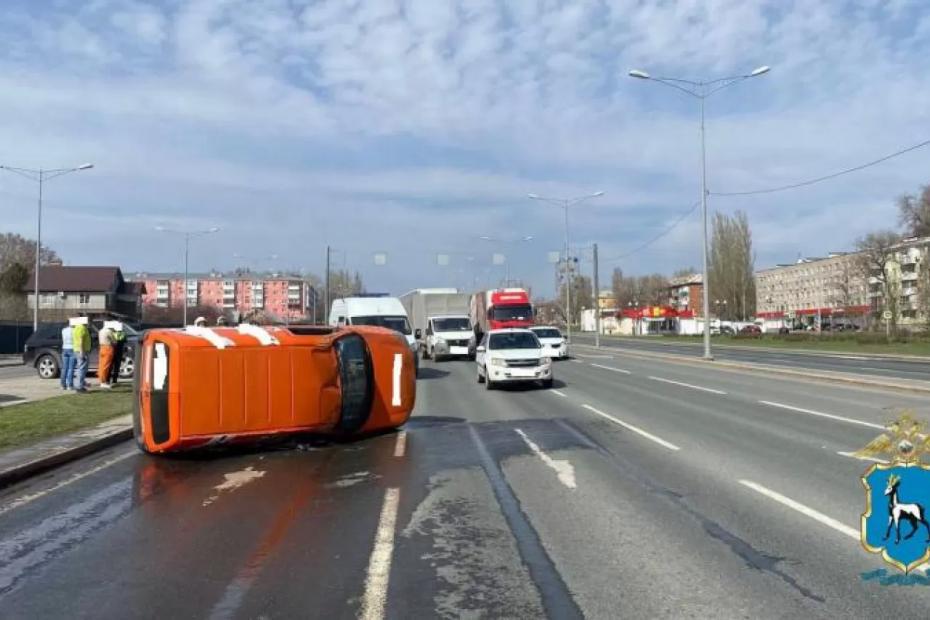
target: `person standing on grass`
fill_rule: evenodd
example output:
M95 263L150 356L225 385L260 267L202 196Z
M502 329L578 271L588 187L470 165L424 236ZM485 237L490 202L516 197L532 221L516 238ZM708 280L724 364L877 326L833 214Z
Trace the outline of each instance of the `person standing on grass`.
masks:
M72 320L72 343L75 362L75 368L77 376L75 380L74 392L82 393L87 392L86 385L86 377L88 369L89 359L92 346L87 317L80 317Z
M118 383L119 374L122 360L125 349L125 345L126 337L122 322L117 321L113 321L111 325L113 332L114 349L113 358L109 375L109 383L114 386Z
M62 349L60 375L60 383L63 390L71 390L73 386L74 373L75 369L75 359L72 332L72 328L70 321L61 329Z
M112 387L110 383L110 372L112 367L114 354L114 334L109 321L106 321L98 334L99 349L98 372L99 388L108 389Z

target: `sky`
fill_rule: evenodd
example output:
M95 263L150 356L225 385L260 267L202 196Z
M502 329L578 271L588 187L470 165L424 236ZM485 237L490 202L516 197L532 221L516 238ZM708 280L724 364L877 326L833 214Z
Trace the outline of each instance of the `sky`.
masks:
M412 288L449 285L472 291L506 276L522 279L543 297L554 292L554 270L547 257L566 242L563 209L527 198L528 193L563 198L605 192L569 210L569 233L585 274L592 271L588 247L597 242L605 287L615 266L633 275L701 266L700 208L681 219L701 197L698 100L656 82L627 77L633 67L656 75L707 81L770 65L772 70L707 98L708 190L729 193L787 184L859 164L930 138L930 82L924 78L930 50L930 14L924 0L565 0L164 0L5 0L0 23L0 165L55 169L90 162L96 166L46 183L42 239L72 265L117 264L127 273L183 269L183 240L154 228L201 230L218 225L220 232L191 241L192 270L244 267L323 271L326 245L333 247L333 267L360 271L369 290L400 293ZM802 189L755 196L709 198L709 212L747 211L753 231L757 268L851 248L858 235L897 226L894 198L930 182L930 149L923 149L863 171ZM37 186L0 170L0 230L35 237ZM680 224L652 244L641 248L680 218ZM506 256L505 265L493 265L494 252Z

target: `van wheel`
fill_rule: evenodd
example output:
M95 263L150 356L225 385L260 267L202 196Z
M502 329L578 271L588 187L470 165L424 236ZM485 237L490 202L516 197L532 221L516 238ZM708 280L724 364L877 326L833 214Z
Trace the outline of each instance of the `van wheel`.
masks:
M553 380L554 379L550 378L542 381L542 387L546 389L549 389L553 387Z
M489 376L486 376L485 381L485 386L487 391L493 390L495 386L494 386L492 381Z

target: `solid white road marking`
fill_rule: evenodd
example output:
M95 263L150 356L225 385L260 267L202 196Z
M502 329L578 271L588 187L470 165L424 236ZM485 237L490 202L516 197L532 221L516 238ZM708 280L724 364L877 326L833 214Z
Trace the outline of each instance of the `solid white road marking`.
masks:
M560 482L569 489L576 489L575 473L574 468L570 461L561 459L553 459L539 448L520 428L516 428L515 432L519 434L528 446L547 466L555 471Z
M860 534L859 530L850 527L822 513L759 484L749 480L740 479L739 483L796 511L836 530L858 541L860 540Z
M384 617L394 543L395 526L398 508L399 496L399 489L393 487L386 490L375 538L375 543L370 558L365 585L365 592L359 617L363 620L379 620Z
M676 385L720 395L726 395L727 392L715 389L709 388L672 380L654 376L647 377L652 380Z
M607 366L593 363L590 363L591 366L607 370L624 374L628 375L633 374L629 371L624 369Z
M567 395L565 393L555 389L550 389L549 392L557 395L564 398L567 398Z
M775 402L770 401L760 400L759 403L799 413L822 417L839 421L865 426L871 428L882 430L886 430L884 426L861 420L834 415Z
M19 497L4 506L0 507L0 515L17 508L28 504L57 490L100 471L108 467L138 453L134 450L126 453L104 462L97 466L91 469L71 477L52 486L47 489Z
M401 405L401 376L403 364L403 354L395 354L393 365L392 400L392 406L397 407Z
M407 432L403 430L398 433L395 445L394 456L397 457L402 457L405 455L406 441Z
M853 452L846 452L840 451L836 454L843 456L851 458L879 463L887 463L887 461L885 460L867 456L863 456L857 455Z
M572 359L571 362L576 363L582 364L585 363L581 360L577 359Z
M577 357L582 358L605 359L612 359L614 356L601 354L599 355L576 354Z
M662 439L648 432L633 425L616 418L587 404L581 405L592 412L621 426L646 438L664 447L674 451L681 450L678 446Z

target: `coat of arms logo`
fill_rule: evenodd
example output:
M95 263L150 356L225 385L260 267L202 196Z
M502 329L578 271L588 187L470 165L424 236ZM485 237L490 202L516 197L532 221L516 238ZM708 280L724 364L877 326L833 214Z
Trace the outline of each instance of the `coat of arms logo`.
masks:
M925 431L924 424L907 412L887 426L887 432L876 438L856 453L857 456L888 461L872 464L861 478L866 494L866 509L861 518L861 542L867 551L880 554L884 561L907 573L930 561L930 524L926 510L930 508L930 464L923 461L930 458L930 435Z

